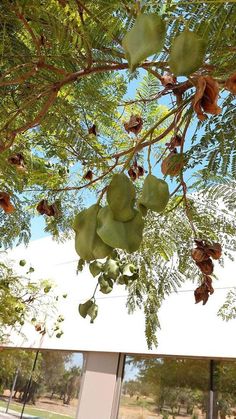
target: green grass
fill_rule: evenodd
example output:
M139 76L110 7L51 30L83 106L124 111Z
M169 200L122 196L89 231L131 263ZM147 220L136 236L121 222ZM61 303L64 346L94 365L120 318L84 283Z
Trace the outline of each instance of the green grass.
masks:
M26 406L24 412L26 414L43 418L44 419L68 419L73 416L66 416L61 414L53 413L49 411L35 408ZM13 402L11 404L10 402L9 410L15 411L20 413L22 409L22 405L17 404ZM6 408L7 403L1 400L0 401L0 406Z

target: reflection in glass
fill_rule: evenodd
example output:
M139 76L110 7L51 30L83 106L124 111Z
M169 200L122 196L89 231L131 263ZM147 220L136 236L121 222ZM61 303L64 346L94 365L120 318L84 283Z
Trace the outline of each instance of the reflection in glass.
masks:
M77 353L50 350L44 351L9 349L2 349L0 352L0 418L3 411L5 418L10 417L18 412L18 417L23 413L23 417L33 416L38 418L61 419L75 418L77 409L79 391L83 360L83 354Z
M214 419L225 419L227 415L227 417L232 419L236 417L236 362L228 361L215 361L214 372Z
M203 419L207 417L209 386L209 360L165 358L151 358L127 357L119 413L119 419L166 419L170 418L177 419L185 418L198 419Z

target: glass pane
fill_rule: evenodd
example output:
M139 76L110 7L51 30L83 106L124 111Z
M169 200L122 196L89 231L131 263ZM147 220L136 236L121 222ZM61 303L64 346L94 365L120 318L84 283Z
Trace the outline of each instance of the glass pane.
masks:
M236 416L236 362L230 361L215 361L214 374L214 418L225 419L227 416L232 418Z
M209 401L208 399L209 391L209 360L166 358L156 358L126 357L125 370L120 403L119 415L119 419L166 419L170 418L177 419L183 418L200 419L206 419Z
M0 351L0 419L2 411L6 419L6 412L10 415L19 414L23 411L23 417L28 418L29 416L33 417L49 419L62 419L75 418L77 409L81 375L83 362L83 354L72 352L54 351L50 350L46 351L33 351L14 349L4 349Z

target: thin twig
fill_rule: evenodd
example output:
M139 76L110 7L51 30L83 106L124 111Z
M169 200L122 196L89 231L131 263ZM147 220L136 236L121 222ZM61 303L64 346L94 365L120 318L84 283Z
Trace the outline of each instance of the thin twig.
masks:
M86 184L81 186L76 187L74 186L69 186L64 188L54 189L50 189L50 191L57 192L61 192L75 190L79 190L83 189L92 185L98 181L102 179L106 176L117 166L118 162L118 157L115 161L115 163L104 173L98 177L92 180Z

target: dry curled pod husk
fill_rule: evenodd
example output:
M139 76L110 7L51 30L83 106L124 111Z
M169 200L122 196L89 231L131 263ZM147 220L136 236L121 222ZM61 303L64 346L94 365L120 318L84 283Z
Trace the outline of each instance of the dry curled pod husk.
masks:
M207 275L211 275L213 272L214 266L212 260L209 258L201 262L196 262L196 264L199 268L203 274Z
M11 213L15 211L15 207L13 205L10 201L10 195L8 193L4 192L0 192L0 206L4 211L6 213Z
M137 177L142 177L144 174L144 168L141 166L137 166L136 173L137 173Z
M165 74L161 77L161 82L164 87L171 87L175 85L177 80L177 78L172 74L167 74L169 73Z
M212 115L217 115L221 112L221 108L217 104L219 93L219 86L217 82L212 77L208 76L200 76L198 79L196 92L193 99L193 108L196 113L198 118L202 121L208 118L205 113L214 114Z
M232 94L236 95L236 73L235 73L229 77L226 81L225 84L225 88L231 92Z
M176 151L172 151L162 162L161 166L161 170L163 174L163 175L167 175L172 176L170 177L176 176L180 173L184 166L185 161L183 153L177 153Z
M199 286L199 287L195 289L194 293L195 301L196 304L202 301L204 306L208 300L209 296L209 293L207 288L205 284L203 282L203 284Z
M191 255L194 261L197 262L203 262L203 261L208 259L209 257L208 255L203 249L199 248L195 248L194 250L193 248Z
M135 134L136 135L142 130L143 122L142 118L140 116L136 115L131 115L131 116L129 121L124 123L124 127L127 132L129 133L131 132Z
M183 137L181 135L177 134L172 138L171 142L171 146L174 147L180 147L182 145L183 141Z
M16 166L17 169L21 171L26 171L25 163L24 158L24 156L20 153L16 153L8 158L8 162L13 165Z
M222 253L222 248L220 244L221 243L213 243L212 245L208 245L206 251L208 255L209 256L216 260L217 260L221 257Z
M93 172L90 170L89 170L84 174L83 178L90 181L93 179Z
M42 215L53 216L57 216L58 214L58 210L55 203L50 205L49 205L47 200L43 199L43 200L39 202L36 208L38 212Z
M203 305L205 305L208 300L210 293L210 295L214 293L214 290L212 286L212 280L209 276L205 276L204 279L203 283L194 291L195 301L195 303L203 302Z
M212 279L211 277L206 275L204 281L205 284L207 288L209 293L212 295L214 292L214 288L212 286Z
M96 136L97 134L97 132L96 125L94 124L89 128L88 133L91 134L92 134Z
M131 167L128 171L128 174L130 178L134 181L137 179L137 175L135 170Z

